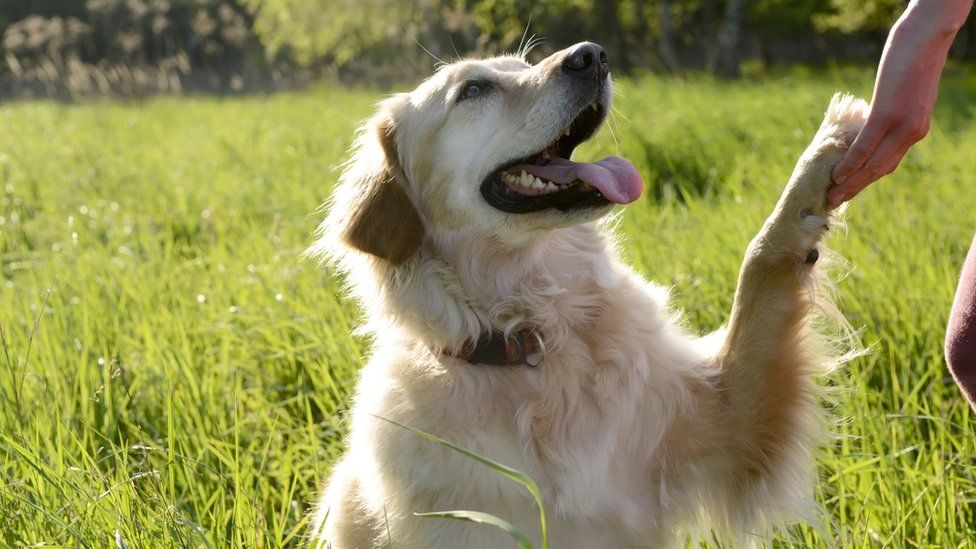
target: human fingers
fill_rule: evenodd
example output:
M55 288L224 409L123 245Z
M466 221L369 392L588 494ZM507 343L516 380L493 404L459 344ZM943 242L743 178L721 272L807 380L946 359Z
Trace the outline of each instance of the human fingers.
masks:
M840 162L835 167L832 173L832 180L839 185L843 184L846 179L859 170L872 156L876 148L884 138L890 126L877 118L872 119L869 114L869 118Z
M919 140L924 133L909 126L902 126L888 133L871 155L861 166L857 171L845 178L844 182L833 186L828 192L828 202L831 207L835 207L844 202L853 198L869 185L895 170L910 147Z

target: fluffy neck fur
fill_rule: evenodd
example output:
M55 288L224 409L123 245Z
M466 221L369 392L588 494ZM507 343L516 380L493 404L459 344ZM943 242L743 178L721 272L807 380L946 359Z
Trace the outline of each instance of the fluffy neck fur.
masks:
M541 330L551 349L557 349L561 341L574 330L584 329L601 316L606 308L610 290L622 282L615 245L595 223L578 226L549 231L521 246L506 245L494 238L464 230L441 234L437 240L430 239L415 258L398 268L371 258L350 269L354 292L367 310L368 322L364 330L374 334L384 333L384 328L394 325L436 350L455 349L489 331L511 331L523 328ZM356 276L359 268L371 269L370 275ZM374 287L364 287L364 282L376 280Z

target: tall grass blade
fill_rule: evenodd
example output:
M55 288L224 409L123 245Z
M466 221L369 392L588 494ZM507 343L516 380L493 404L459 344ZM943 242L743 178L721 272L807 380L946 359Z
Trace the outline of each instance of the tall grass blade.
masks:
M451 511L420 513L415 513L416 516L428 518L444 518L467 521L495 526L509 534L516 542L520 549L532 549L531 542L510 523L500 518L490 514L476 511L458 510Z
M497 462L440 438L420 430L389 419L378 416L375 417L409 431L431 442L447 447L479 462L525 487L533 497L539 512L539 518L542 549L548 549L547 524L541 493L533 479L525 473Z

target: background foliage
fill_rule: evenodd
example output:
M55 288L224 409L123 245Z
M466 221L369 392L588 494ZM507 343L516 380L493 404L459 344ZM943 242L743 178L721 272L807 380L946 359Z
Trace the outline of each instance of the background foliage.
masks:
M512 51L534 34L544 39L534 53L538 57L586 38L607 45L618 75L639 70L680 72L706 70L725 77L737 77L743 60L751 71L798 62L817 65L844 59L876 59L888 28L905 5L902 0L581 0L262 0L9 0L0 5L0 95L72 97L89 94L143 95L197 90L227 92L275 89L303 84L322 77L348 82L405 80L430 69L430 56L445 59ZM971 25L964 29L954 56L971 56Z

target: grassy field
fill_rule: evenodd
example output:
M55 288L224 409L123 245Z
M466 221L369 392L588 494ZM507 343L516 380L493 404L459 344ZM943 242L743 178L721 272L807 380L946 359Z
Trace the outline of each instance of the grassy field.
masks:
M358 311L339 294L340 282L300 256L321 216L315 209L328 193L354 128L380 94L327 89L268 97L155 99L144 103L0 104L0 328L0 546L229 546L268 547L299 544L309 505L342 448L343 414L367 342L349 335ZM818 494L839 546L852 547L972 547L976 534L976 421L946 372L940 349L957 271L976 226L976 131L968 101L976 96L976 79L959 69L946 83L933 131L896 174L866 192L848 211L849 229L833 235L830 244L851 262L839 287L840 305L872 351L828 380L840 389L834 442L822 455ZM726 318L741 252L768 213L836 88L870 93L871 71L848 70L808 74L801 71L733 83L642 78L622 83L612 126L577 154L582 158L616 151L635 162L648 184L648 196L626 209L620 229L628 259L649 276L670 284L695 330L716 329ZM813 529L801 526L784 546L825 546Z

